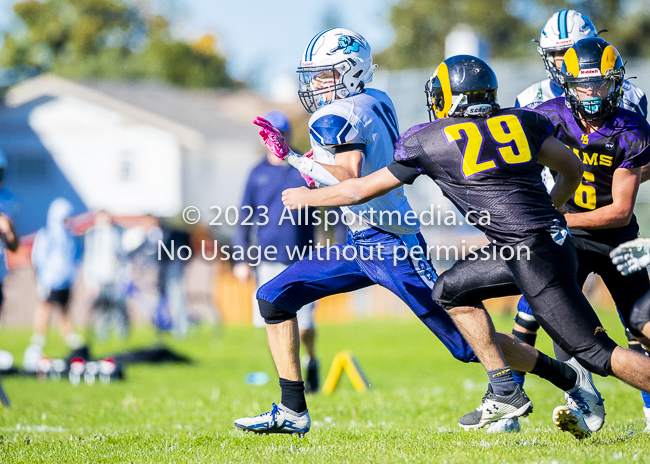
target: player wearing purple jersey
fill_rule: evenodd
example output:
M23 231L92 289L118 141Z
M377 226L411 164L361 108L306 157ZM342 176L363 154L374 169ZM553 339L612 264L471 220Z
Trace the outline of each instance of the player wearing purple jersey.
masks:
M650 283L646 272L622 276L610 261L609 254L615 247L638 236L639 228L633 212L641 175L641 170L650 160L650 128L644 117L620 107L624 69L621 58L615 48L600 38L588 38L580 41L567 52L562 67L566 96L543 103L535 109L548 116L555 125L554 135L569 147L584 164L585 171L582 182L575 194L567 203L566 219L578 253L578 284L582 286L591 272L600 275L612 296L628 336L629 348L647 356L650 340L629 322L633 304L650 289ZM513 331L520 339L534 345L538 326L526 301L522 299L518 306L517 322ZM580 410L580 404L569 400L566 408ZM646 410L650 407L650 395L643 393ZM560 350L556 350L557 358L565 360L569 357ZM523 384L523 373L518 373L518 380Z
M265 319L270 346L280 379L283 400L269 412L258 416L236 419L235 426L247 432L304 434L309 431L311 422L305 399L297 354L296 313L305 303L333 294L350 291L376 284L384 286L398 295L445 345L457 359L468 362L476 360L476 356L446 311L431 299L431 290L437 277L424 251L428 247L420 235L401 226L382 223L382 216L374 217L378 210L408 218L412 212L399 187L347 210L367 214L362 223L349 222L348 244L315 251L311 257L295 263L260 289L257 294L261 314ZM290 150L277 130L265 120L256 121L263 128L260 132L270 150L319 184L336 184L339 179L328 180L325 172L343 179L368 176L393 162L393 145L399 135L391 101L382 91L364 88L371 75L363 73L373 69L369 46L363 38L352 31L337 28L319 33L308 45L303 58L300 95L306 109L314 112L309 124L314 158L310 163ZM599 396L592 383L589 373L582 367L556 361L503 333L504 352L514 366L540 376L564 391L578 394L591 404L597 403ZM532 410L532 403L515 383L510 370L497 362L489 368L490 384L493 389L483 402L479 413L460 423L464 428L480 428L494 420L524 415ZM347 173L340 170L358 150L359 170ZM496 93L496 77L489 69L490 94L493 98ZM545 119L531 111L526 111L526 121ZM581 166L566 149L556 141L575 166ZM541 185L536 194L546 201L548 196ZM543 124L536 137L544 138L548 124ZM455 108L463 111L469 106L458 101ZM399 249L408 250L406 258L396 256ZM527 222L540 221L529 215ZM554 210L553 214L559 221L562 217ZM532 182L540 183L538 174ZM358 249L358 256L348 252ZM354 80L364 75L364 80Z
M582 163L552 135L553 127L545 116L518 109L498 110L494 94L474 88L459 90L463 83L492 71L478 58L461 56L447 59L437 69L427 87L433 89L428 99L430 107L441 120L414 127L401 136L396 145L395 161L387 167L362 179L351 179L334 186L319 190L291 189L283 193L284 204L296 209L298 205L326 206L358 204L425 175L431 177L462 212L485 209L493 219L489 223L476 225L494 242L481 250L481 258L469 256L441 275L434 286L433 299L448 311L484 365L489 370L505 362L495 346L489 317L481 303L485 299L523 292L530 303L535 317L556 342L582 365L600 375L612 375L640 389L650 392L650 359L617 346L606 334L598 318L577 285L577 264L575 248L564 227L564 219L552 205L562 206L579 186L583 170ZM590 405L594 408L585 415L581 409L556 408L558 425L579 439L602 427L602 402L597 396ZM477 410L461 418L461 425L482 420L495 404L494 395L490 390ZM560 173L549 198L542 185L538 161ZM530 255L519 260L512 255L528 249ZM585 398L568 393L573 402L586 403ZM497 398L504 408L503 398Z
M543 60L548 78L532 85L519 94L515 101L515 107L523 107L534 108L547 101L565 95L561 74L561 67L564 56L569 49L581 39L598 36L598 32L589 18L575 10L561 10L550 17L542 29L538 43L537 50ZM637 113L647 119L647 97L643 91L627 80L622 82L622 94L621 107Z

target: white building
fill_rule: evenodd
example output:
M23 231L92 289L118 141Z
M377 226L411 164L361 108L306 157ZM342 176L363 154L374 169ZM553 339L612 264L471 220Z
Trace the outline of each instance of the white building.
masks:
M48 204L58 196L66 197L74 204L76 213L103 208L117 214L137 215L148 213L165 217L177 216L188 205L200 207L205 224L215 215L209 208L214 205L224 208L239 204L249 170L260 158L262 151L252 119L273 108L261 98L249 92L191 91L153 83L77 83L51 75L42 75L10 89L0 110L0 146L6 151L9 163L4 181L19 199L20 207L15 223L21 234L31 233L44 225Z

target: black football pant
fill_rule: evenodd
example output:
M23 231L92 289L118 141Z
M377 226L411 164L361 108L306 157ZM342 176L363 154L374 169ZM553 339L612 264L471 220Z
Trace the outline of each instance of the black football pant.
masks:
M440 275L433 289L433 300L445 309L463 306L478 306L484 299L521 294L525 296L538 323L561 348L574 357L587 369L602 376L607 376L610 372L612 352L617 345L607 336L596 314L583 294L576 278L578 264L575 248L569 236L561 246L555 243L549 234L542 231L511 247L487 245L481 252L455 263L453 267Z
M623 322L633 335L640 336L640 332L630 326L630 315L634 304L650 290L650 280L647 272L643 271L624 276L618 271L612 262L609 254L618 244L612 246L579 237L574 237L574 243L577 250L579 263L577 277L581 289L590 273L596 273L601 277L612 297Z

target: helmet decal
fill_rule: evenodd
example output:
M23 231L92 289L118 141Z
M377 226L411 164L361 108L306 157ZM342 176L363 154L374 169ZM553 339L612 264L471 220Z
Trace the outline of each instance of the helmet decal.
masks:
M360 47L365 48L363 44L359 38L353 36L347 35L341 35L338 40L338 46L332 49L328 54L332 54L342 49L344 54L349 54L352 52L359 52Z
M447 117L452 105L452 95L447 64L443 61L438 67L434 73L434 77L439 80L443 92L444 100L444 105L442 109L438 109L436 102L433 102L434 110L438 118L442 118Z
M589 18L581 14L580 16L581 16L584 22L583 26L581 27L581 31L584 33L589 33L589 31L594 30L595 30L595 26L594 25Z
M298 95L306 110L313 113L319 108L330 103L334 100L351 97L363 92L365 88L372 80L373 72L376 67L373 63L370 45L366 41L361 35L349 29L341 28L333 28L322 31L313 37L304 51L300 65L297 70L299 81L299 88Z
M580 40L565 54L561 71L562 85L565 92L565 103L577 119L585 121L601 121L610 117L620 106L625 69L618 51L612 45L600 38L592 37Z
M331 28L323 31L318 34L314 37L312 39L307 47L305 51L304 60L305 61L310 61L312 60L313 48L320 37L326 33L334 29L335 28Z
M578 76L580 69L578 59L576 52L574 48L570 48L566 54L565 54L563 62L567 72L574 76Z
M499 107L496 100L498 84L496 76L491 68L482 59L469 55L457 55L446 59L437 67L425 85L425 92L430 120L451 117L484 117L497 111Z
M561 10L558 16L558 27L560 38L560 39L564 39L568 38L567 27L567 16L568 10Z
M617 60L620 60L620 56L616 49L612 46L608 44L603 52L601 62L601 74L605 75L608 70L612 70L616 69L622 65L622 63L617 66Z
M565 52L579 41L585 38L593 37L597 37L597 32L594 25L588 18L577 11L573 10L562 10L553 14L546 22L541 32L538 45L537 50L543 60L544 65L546 69L547 76L558 85L562 85L560 71L560 67L555 65L555 59Z

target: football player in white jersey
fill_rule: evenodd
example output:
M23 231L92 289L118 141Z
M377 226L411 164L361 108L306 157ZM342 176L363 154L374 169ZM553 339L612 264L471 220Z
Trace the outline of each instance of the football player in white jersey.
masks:
M436 335L456 358L465 362L478 360L446 312L431 299L431 291L437 275L424 252L428 248L419 230L419 222L401 188L360 205L343 208L348 237L346 244L316 250L308 257L294 263L282 273L259 289L257 295L261 315L265 318L270 348L280 379L283 400L268 413L236 420L235 426L245 431L260 433L282 433L303 434L309 431L311 422L307 408L299 362L299 343L296 313L303 305L329 295L352 291L376 284L384 286L401 298L427 327ZM370 47L362 36L348 29L334 28L319 33L308 44L298 69L300 84L299 96L306 110L312 114L309 123L311 150L304 157L292 152L277 130L261 117L255 121L269 150L299 170L311 186L331 185L347 179L365 176L387 166L393 160L393 145L400 134L393 103L383 91L368 88L374 69Z
M525 107L534 108L544 102L565 95L560 79L560 70L565 53L576 43L583 38L597 37L598 33L592 22L585 16L574 10L563 10L553 14L542 29L537 49L543 60L548 78L532 85L518 95L515 102L515 107ZM647 119L647 98L643 91L625 79L622 86L623 92L621 107L637 113Z

